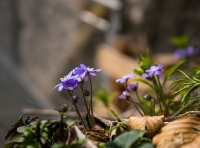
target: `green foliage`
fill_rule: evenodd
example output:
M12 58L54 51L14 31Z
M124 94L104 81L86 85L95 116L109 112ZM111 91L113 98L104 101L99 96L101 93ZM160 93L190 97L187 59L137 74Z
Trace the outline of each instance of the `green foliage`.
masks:
M43 146L43 145L47 145L47 146L51 145L51 141L52 142L56 139L55 134L53 134L54 131L56 126L59 126L58 122L52 122L45 120L41 121L35 121L25 126L18 127L16 136L14 136L9 142L8 140L7 147L9 148L13 147L15 145L22 147L34 146L39 148Z
M153 76L143 78L142 73L147 74L147 69L155 68L158 65L152 66L151 58L146 56L141 56L139 60L139 67L133 71L139 76L134 78L134 81L144 84L149 87L145 94L141 95L138 88L132 92L126 88L125 90L132 94L127 97L127 100L135 105L136 109L142 109L138 111L143 111L141 115L163 115L169 119L175 117L181 113L193 110L200 110L200 97L196 91L200 86L200 68L195 68L192 73L188 74L178 69L186 62L181 61L164 70L164 77L160 74L153 74ZM68 108L65 104L63 107L57 110L60 116L60 120L40 120L37 118L24 118L23 116L18 119L6 136L6 143L5 148L71 148L79 148L84 147L84 141L77 140L74 131L70 128L74 124L74 120L71 120L65 117ZM126 123L120 117L117 113L110 108L113 97L114 99L114 94L110 94L104 90L100 90L96 96L107 108L109 112L113 115L114 119L113 121L107 120L98 120L102 123L93 122L99 125L86 129L88 130L82 133L92 136L93 140L100 141L100 135L103 142L106 142L99 145L100 148L152 148L154 147L150 140L145 136L145 132L136 130L128 131L129 129ZM179 46L183 46L187 39L182 39L174 39L174 42ZM97 132L92 132L97 127L102 129L97 131L99 132L99 136ZM125 87L129 86L128 82L124 86Z
M194 75L199 78L200 78L200 68L194 68Z
M179 68L180 70L181 65L182 67L185 62L186 61L184 61L180 60L182 61L180 61L176 64L175 64L166 70L165 69L164 78L163 84L164 83L171 78L171 76L175 74L176 73Z
M104 148L153 148L153 145L151 144L151 140L148 139L144 137L144 132L142 131L133 130L133 131L126 132L122 134L117 137L112 141L106 144L105 144Z
M199 96L197 92L197 95L195 91L196 90L200 88L200 79L199 75L198 70L195 70L195 72L193 75L189 75L184 72L180 70L179 71L183 76L184 77L180 78L172 83L174 95L174 97L179 97L180 102L179 107L179 109L172 115L175 116L181 113L192 110L199 110L200 108L199 106L200 102Z
M174 89L176 89L174 95L179 95L181 98L181 102L184 104L188 103L191 93L195 91L193 90L195 90L200 87L200 78L199 80L198 75L194 76L196 75L191 76L180 70L180 72L183 76L182 80L181 78L180 81L175 81L176 86L178 86L178 87Z
M192 102L188 100L194 90L196 90L200 85L200 69L196 68L194 73L192 74L193 76L188 75L182 71L180 71L184 77L184 78L179 79L181 74L176 72L184 65L185 61L182 60L173 65L169 67L164 69L163 74L164 75L163 79L160 77L156 76L152 77L154 78L146 79L141 76L146 69L144 68L149 68L152 63L149 59L151 59L146 57L140 59L139 66L134 72L140 76L133 79L139 83L145 84L149 88L146 93L146 95L150 95L152 99L148 100L147 100L143 97L139 95L139 92L136 92L138 103L140 107L145 115L160 115L164 114L165 116L169 116L175 113L177 113L177 107L182 110L182 106L185 110L190 109ZM177 96L181 97L181 100L176 100ZM169 86L172 79L173 83L170 88ZM173 78L177 78L174 81ZM192 101L193 103L197 101ZM186 104L187 108L183 106L185 106ZM138 74L138 70L140 71ZM168 82L169 80L169 83L165 83Z
M84 146L84 141L78 140L73 141L71 144L65 145L67 144L54 144L50 147L53 148L83 148Z
M108 107L110 103L110 97L109 93L105 90L102 89L98 91L96 95L97 99L101 101L106 107Z
M148 86L152 89L154 89L154 87L152 83L148 80L141 78L135 78L134 81L144 84Z
M7 135L7 140L5 146L5 148L15 148L13 147L20 148L26 148L24 147L31 148L38 148L51 147L53 144L58 143L65 143L67 138L70 131L69 125L70 126L71 125L71 121L69 119L69 124L67 119L61 118L63 120L37 120L39 119L26 123L28 124L22 123L24 124L17 124L20 126L16 126L16 124L15 123L15 127L12 131L12 134ZM73 148L79 143L73 143L73 145L66 145L70 148L73 146ZM18 123L24 121L21 117Z
M96 98L103 103L104 107L105 106L109 112L116 120L121 121L121 120L118 114L116 113L118 112L116 112L110 107L113 99L115 97L115 93L112 93L110 94L105 90L102 89L98 91L96 95Z
M177 48L184 48L188 46L189 42L189 37L187 35L184 35L180 36L175 36L170 39L170 41L172 44L173 45Z
M135 69L134 68L134 73L140 75L142 75L145 71L147 69L151 66L153 62L152 61L150 56L144 55L142 56L140 56L138 64L139 64L139 67Z

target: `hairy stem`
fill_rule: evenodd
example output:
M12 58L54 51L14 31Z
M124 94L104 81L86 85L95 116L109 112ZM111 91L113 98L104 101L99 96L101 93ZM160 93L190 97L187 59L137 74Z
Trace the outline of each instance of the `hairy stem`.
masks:
M87 127L84 121L83 117L82 117L77 105L75 99L74 101L72 92L69 91L69 94L72 101L72 103L78 116L80 119L85 129L87 129Z
M82 85L81 87L81 90L84 103L87 111L87 115L91 116L90 115L90 110L88 106L88 104L86 98L84 94L84 90Z
M91 78L89 75L90 90L90 108L92 116L93 116L93 90Z

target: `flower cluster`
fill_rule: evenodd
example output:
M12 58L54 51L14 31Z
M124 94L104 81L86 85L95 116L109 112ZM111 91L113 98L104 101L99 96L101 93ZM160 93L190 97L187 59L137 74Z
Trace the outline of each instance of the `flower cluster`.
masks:
M163 69L163 65L159 64L161 65L154 65L150 67L150 68L146 70L144 74L143 75L142 74L143 78L148 79L150 79L156 76L159 77L162 75Z
M121 84L125 86L125 91L124 89L119 97L121 99L128 99L126 98L130 97L130 93L137 90L138 88L138 84L128 84L128 80L134 77L133 76L132 74L130 74L123 76L123 77L116 80L116 84L117 83Z
M175 52L175 56L179 59L191 57L199 53L199 49L197 48L195 48L191 46L187 47L187 48L182 50L178 50Z
M67 75L60 79L60 83L58 83L55 87L59 92L67 90L71 90L69 91L75 90L78 86L78 85L80 82L88 80L88 78L93 77L95 77L97 73L101 71L101 69L96 69L85 66L87 65L81 64L79 64L81 65L75 68L67 74Z

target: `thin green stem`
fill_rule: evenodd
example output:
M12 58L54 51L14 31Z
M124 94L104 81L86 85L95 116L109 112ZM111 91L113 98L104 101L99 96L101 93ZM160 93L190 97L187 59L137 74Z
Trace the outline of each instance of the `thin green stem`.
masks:
M121 118L119 116L112 108L108 108L110 112L118 121L122 122Z
M142 105L143 103L141 98L137 90L136 90L135 94L137 98L138 102L139 101L138 105L141 109L143 112L143 116L144 114L144 109Z
M139 103L135 102L133 99L133 98L129 99L126 100L133 104L138 112L141 116L145 116L144 115L143 111L141 111L141 105L140 107Z
M157 81L157 78L156 77L153 77L153 80L152 78L153 82L154 86L153 84L154 88L154 89L156 96L156 100L158 103L160 110L161 113L163 113L163 108L162 107L161 100L160 89L159 85Z
M168 106L165 100L166 100L162 85L161 84L159 77L156 77L156 82L157 80L158 85L160 92L159 90L160 95L160 99L162 103L164 108L163 109L164 115L166 115L167 117L168 113Z

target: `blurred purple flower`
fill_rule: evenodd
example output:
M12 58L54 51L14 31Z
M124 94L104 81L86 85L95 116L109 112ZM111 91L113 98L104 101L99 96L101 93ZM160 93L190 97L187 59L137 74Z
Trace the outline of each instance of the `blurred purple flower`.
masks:
M195 56L197 54L199 54L199 49L197 48L195 48L191 46L190 46L185 49L178 50L175 52L175 56L179 59L184 58Z
M130 92L137 91L138 87L138 84L129 84L126 89L129 93Z
M187 57L187 55L186 51L182 50L177 50L175 53L176 58L178 58L178 59Z
M119 97L119 99L121 99L126 100L130 95L130 93L126 90L124 90Z
M161 76L163 69L163 65L159 64L161 65L156 65L158 66L155 65L150 67L150 68L146 70L144 74L143 75L142 74L143 78L148 79L150 79L154 77L155 76L159 76L157 77Z
M187 51L187 56L189 56L189 57L194 55L197 51L198 50L194 48L190 46L191 47L188 47L186 51Z
M133 78L133 74L130 74L126 75L116 80L116 83L122 84L126 84L127 83L129 79Z

